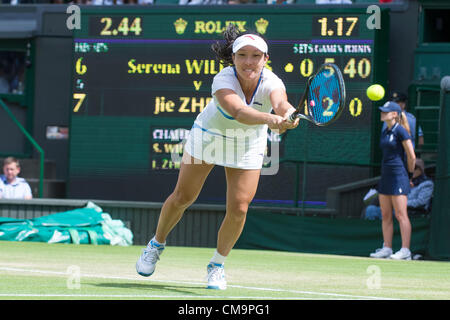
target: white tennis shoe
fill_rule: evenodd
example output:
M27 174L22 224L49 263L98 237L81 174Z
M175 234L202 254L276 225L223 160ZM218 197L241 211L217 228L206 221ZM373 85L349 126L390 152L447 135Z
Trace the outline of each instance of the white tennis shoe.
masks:
M394 254L390 255L390 258L396 260L411 260L411 253L409 249L407 248L402 248Z
M379 258L381 259L385 258L390 258L393 253L392 249L388 247L384 247L379 249L378 249L373 253L370 254L370 257L375 258Z
M143 249L142 253L138 260L136 264L136 269L137 273L143 276L147 277L153 274L155 270L157 261L159 260L159 257L162 253L166 245L162 244L158 245L151 240L145 249Z
M207 280L208 282L207 289L225 290L227 285L226 283L225 276L224 268L223 264L219 264L211 263L207 266Z

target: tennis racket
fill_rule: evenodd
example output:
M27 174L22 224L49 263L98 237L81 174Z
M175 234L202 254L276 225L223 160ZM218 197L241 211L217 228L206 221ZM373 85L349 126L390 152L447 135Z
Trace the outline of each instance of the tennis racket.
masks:
M344 108L346 91L345 90L345 84L340 70L335 64L327 63L322 65L316 73L308 79L306 88L295 112L291 114L289 120L293 121L298 117L309 121L318 126L326 126L337 120L340 116ZM304 109L304 114L300 113Z

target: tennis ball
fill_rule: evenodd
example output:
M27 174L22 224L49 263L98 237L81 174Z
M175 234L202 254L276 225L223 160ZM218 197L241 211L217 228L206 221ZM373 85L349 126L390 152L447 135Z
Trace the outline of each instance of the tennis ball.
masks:
M374 84L367 88L367 89L366 93L369 99L373 101L377 101L381 100L384 96L385 95L385 91L383 87L382 86L378 84Z

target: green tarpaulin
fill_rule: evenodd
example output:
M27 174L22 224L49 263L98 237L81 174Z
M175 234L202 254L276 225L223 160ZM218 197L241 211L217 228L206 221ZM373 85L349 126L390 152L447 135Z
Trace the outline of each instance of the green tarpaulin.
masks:
M354 218L331 218L295 216L256 211L249 211L243 233L235 247L245 249L263 249L310 253L347 255L368 257L370 253L381 246L383 242L381 226L381 220L372 221ZM412 229L411 252L425 256L428 244L430 220L425 217L411 218ZM394 217L394 232L393 251L399 250L401 246L400 229Z
M101 208L92 203L88 203L86 207L59 213L52 214L32 219L17 219L0 217L0 240L11 241L29 241L53 243L96 244L120 245L125 246L132 245L133 236L131 231L125 227L122 221L118 220L113 220L108 213L103 212Z

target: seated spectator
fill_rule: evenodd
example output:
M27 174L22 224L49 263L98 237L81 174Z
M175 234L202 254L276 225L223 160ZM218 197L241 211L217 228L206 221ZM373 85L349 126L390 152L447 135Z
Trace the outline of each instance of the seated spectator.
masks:
M32 194L31 189L29 185L25 179L18 177L20 170L20 164L18 159L11 157L9 157L4 160L3 165L3 170L4 174L0 176L0 198L7 199L32 199Z
M256 0L228 0L228 2L226 2L230 5L231 4L243 4L256 3Z
M33 4L36 2L32 0L3 0L3 4L19 5L20 4ZM0 4L2 4L2 1L0 0Z
M179 0L179 4L182 5L214 5L227 4L227 0Z
M10 87L6 72L5 72L3 67L0 64L0 94L6 94L10 92Z
M351 4L353 3L352 0L316 0L316 4Z
M134 5L140 4L139 5L153 4L155 0L76 0L79 1L87 1L87 4L98 5L125 5L129 4Z
M407 206L409 214L414 213L429 213L431 206L431 202L434 186L434 182L425 175L424 163L422 159L417 158L414 173L411 182L411 189L408 195ZM374 200L363 212L365 219L370 220L381 219L381 210L378 201L378 196Z
M427 177L425 173L424 163L422 159L416 159L415 169L411 184L411 190L408 196L408 210L415 211L422 211L428 212L431 207L431 201L433 193L434 188L434 184L432 180Z
M267 4L271 5L280 4L291 4L295 3L295 0L267 0Z
M90 1L90 4L95 5L105 5L103 6L110 5L121 5L123 4L122 0L94 0Z

